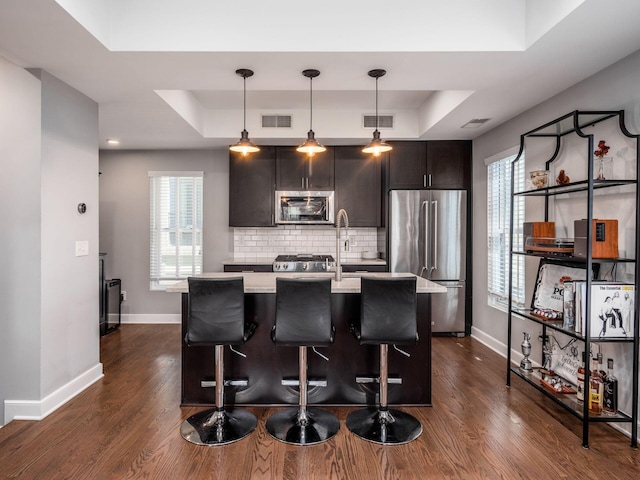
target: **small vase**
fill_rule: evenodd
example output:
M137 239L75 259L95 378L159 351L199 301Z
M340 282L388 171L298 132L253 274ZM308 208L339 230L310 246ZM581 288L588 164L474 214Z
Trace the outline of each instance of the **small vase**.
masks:
M594 178L597 180L601 180L612 179L613 173L613 161L612 157L608 157L595 157L594 168Z

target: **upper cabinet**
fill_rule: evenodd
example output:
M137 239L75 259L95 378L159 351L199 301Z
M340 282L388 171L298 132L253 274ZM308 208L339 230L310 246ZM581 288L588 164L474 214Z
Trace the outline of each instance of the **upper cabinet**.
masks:
M426 141L390 142L394 148L389 154L388 189L423 189L427 188L448 189L470 189L471 155L471 141L463 140L444 140L442 141Z
M236 227L274 226L274 193L276 156L275 147L261 146L261 151L246 156L230 151L229 198L229 225Z
M383 194L383 166L388 166L386 173L386 184L389 189L470 189L471 141L409 141L404 142L393 142L393 150L379 157L363 154L360 146L344 146L328 147L325 152L310 157L297 151L295 146L261 146L261 151L245 156L230 151L229 216L229 225L233 227L248 227L275 226L275 210L274 191L335 190L335 212L342 208L348 212L351 227L383 227L385 203L386 198Z
M347 212L349 219L349 226L354 227L378 227L382 225L381 202L381 162L380 157L375 157L369 154L363 154L361 146L342 146L335 149L335 190L336 212L342 208Z
M276 190L334 190L334 147L327 147L327 151L316 154L311 157L296 151L296 147L276 147Z
M427 172L426 155L426 142L422 141L408 141L404 142L388 142L393 148L389 153L389 189L421 189L426 187L426 176Z
M431 188L452 189L465 189L470 188L471 170L471 141L463 140L449 140L439 141L426 141L427 157L427 187Z

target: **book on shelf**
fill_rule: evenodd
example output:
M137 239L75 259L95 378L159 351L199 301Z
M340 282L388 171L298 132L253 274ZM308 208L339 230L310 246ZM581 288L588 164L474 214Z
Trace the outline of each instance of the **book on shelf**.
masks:
M634 334L634 307L635 285L627 283L594 281L591 285L590 300L591 305L589 323L590 335L591 339L615 338L632 338ZM585 335L587 318L586 297L586 281L576 281L573 286L575 291L573 307L575 314L575 327L577 333Z

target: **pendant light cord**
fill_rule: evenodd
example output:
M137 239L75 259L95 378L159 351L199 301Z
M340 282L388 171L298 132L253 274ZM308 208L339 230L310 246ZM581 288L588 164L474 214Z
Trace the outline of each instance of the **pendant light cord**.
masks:
M243 76L243 130L246 130L246 76Z
M312 98L313 94L312 85L313 77L310 77L310 130L312 130L312 119L313 115Z
M378 77L376 77L376 131L378 131L379 124L378 109Z

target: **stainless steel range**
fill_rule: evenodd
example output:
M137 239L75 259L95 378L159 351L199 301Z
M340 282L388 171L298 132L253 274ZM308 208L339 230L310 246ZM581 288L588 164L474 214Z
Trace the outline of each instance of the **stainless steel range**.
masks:
M283 272L290 271L295 272L299 271L312 272L326 272L335 271L335 263L334 258L330 255L321 255L300 254L296 255L279 255L275 260L273 266L273 272Z

